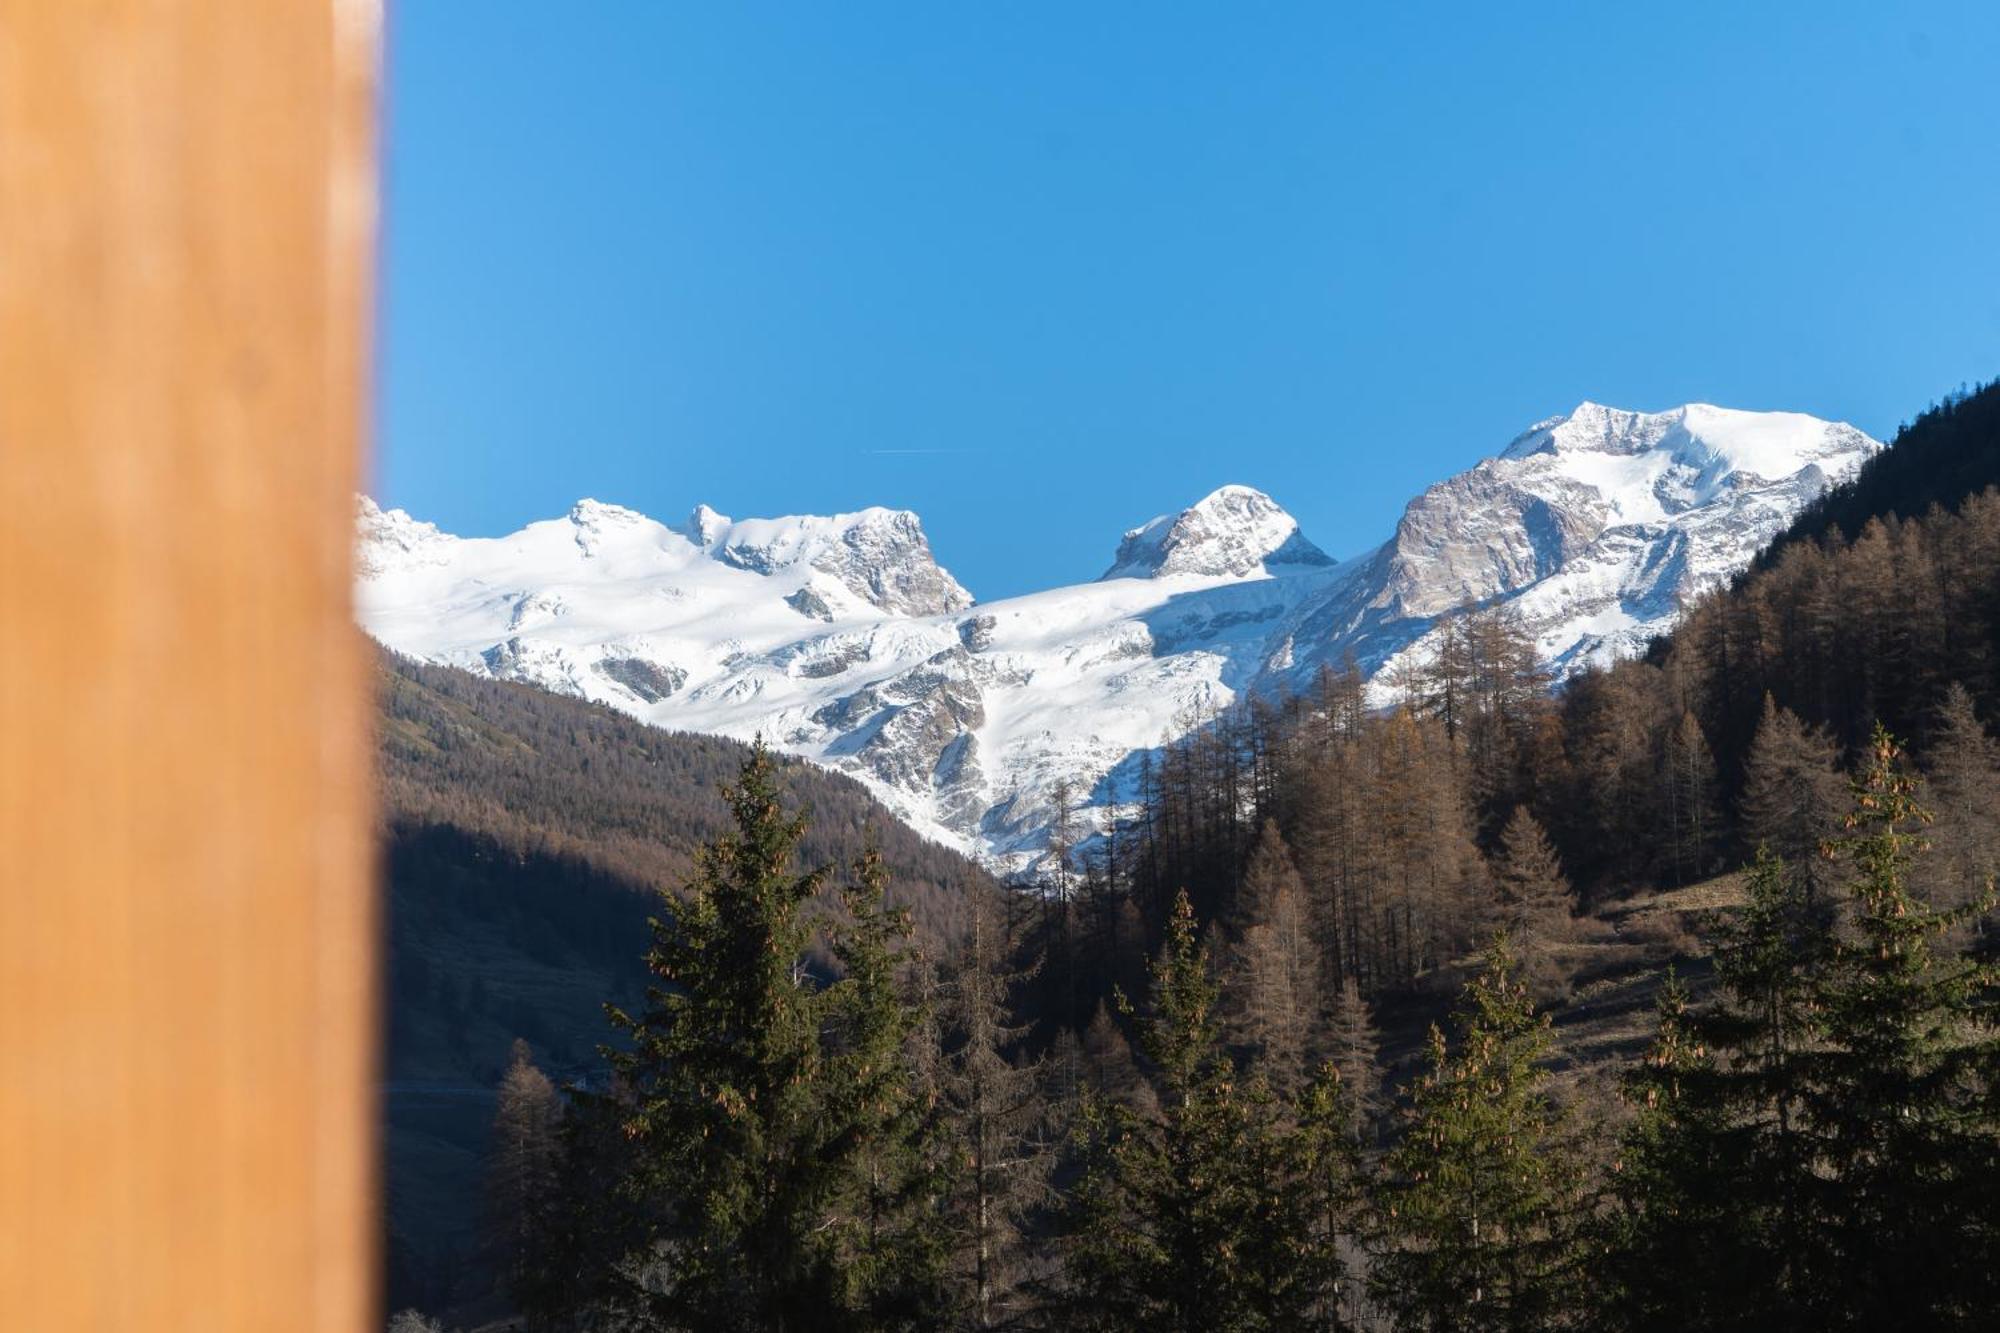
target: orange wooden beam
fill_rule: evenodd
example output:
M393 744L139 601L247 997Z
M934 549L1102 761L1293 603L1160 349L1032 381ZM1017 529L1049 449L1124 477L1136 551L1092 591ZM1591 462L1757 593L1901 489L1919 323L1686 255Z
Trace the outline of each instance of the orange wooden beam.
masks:
M374 907L371 884L365 660L349 614L352 501L361 456L374 211L379 8L372 0L0 0L0 1327L25 1330L361 1330L374 1324Z

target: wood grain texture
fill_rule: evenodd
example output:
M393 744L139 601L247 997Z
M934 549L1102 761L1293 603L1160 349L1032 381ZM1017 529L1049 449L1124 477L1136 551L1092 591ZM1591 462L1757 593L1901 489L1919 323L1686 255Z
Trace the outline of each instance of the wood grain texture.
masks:
M0 1328L27 1330L361 1330L373 1322L373 939L364 658L349 614L352 507L363 430L374 202L374 110L380 14L365 0L0 0L0 1088Z

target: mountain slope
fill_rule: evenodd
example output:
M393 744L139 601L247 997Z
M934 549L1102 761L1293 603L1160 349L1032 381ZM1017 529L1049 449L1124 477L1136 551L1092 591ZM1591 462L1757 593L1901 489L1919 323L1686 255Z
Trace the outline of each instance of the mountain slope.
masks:
M1128 795L1132 756L1172 738L1249 690L1296 684L1351 654L1370 675L1423 656L1439 619L1466 605L1510 605L1561 672L1639 649L1693 597L1731 576L1804 505L1881 446L1853 428L1795 414L1738 412L1700 405L1647 415L1586 404L1526 431L1498 455L1414 498L1386 543L1353 562L1334 564L1268 495L1236 485L1124 533L1109 571L1096 582L978 605L935 561L916 516L895 511L735 522L702 507L678 529L594 500L502 539L462 539L362 501L360 617L374 636L404 653L609 704L659 725L746 738L754 735L857 777L914 827L1009 870L1029 865L1043 848L1060 783L1075 783L1087 826Z
M1430 489L1411 503L1384 550L1371 607L1385 607L1406 620L1434 618L1466 605L1510 604L1559 675L1640 651L1696 596L1733 576L1801 509L1883 447L1851 426L1791 413L1752 413L1694 404L1663 413L1635 413L1584 402L1569 414L1532 426L1495 458Z
M1919 518L1933 506L1953 510L1967 497L2000 483L2000 378L1973 389L1950 394L1902 428L1888 447L1871 457L1850 479L1828 490L1801 512L1758 558L1759 568L1772 565L1787 546L1821 538L1837 527L1846 537L1857 536L1870 518Z
M540 958L568 955L591 970L637 978L647 916L658 909L657 891L674 889L693 871L693 849L730 827L719 787L740 769L748 747L727 738L667 732L579 700L384 654L380 675L379 779L390 869L391 938L399 966L414 949L427 976L461 990L527 969L518 953ZM991 881L980 867L891 819L858 782L807 764L786 764L783 776L791 798L815 815L803 853L813 863L847 863L860 853L869 827L883 852L898 900L911 907L920 935L935 941L952 933L966 888ZM392 1004L391 1016L410 1040L392 1045L390 1073L399 1078L483 1075L502 1066L513 1035L558 1036L506 1030L507 1008L473 1015L471 1033L435 1042L420 1007ZM607 991L585 986L556 1045L562 1058L587 1056L605 1033L596 1007ZM501 951L460 969L445 961L474 946L476 933L495 930ZM547 1021L550 1005L532 1006Z
M602 1005L642 1003L649 918L661 909L656 890L674 888L688 875L695 847L730 827L717 786L739 770L747 747L727 738L670 733L575 698L383 655L378 681L378 759L387 914L385 1120L389 1287L394 1305L444 1306L491 1283L477 1239L484 1155L494 1110L492 1095L515 1037L529 1039L541 1064L562 1078L599 1071L598 1046L614 1037ZM858 782L802 762L782 769L788 798L814 811L803 855L811 864L845 863L858 854L871 827L892 873L892 895L911 908L918 937L930 947L955 930L968 889L992 883L982 869L891 819Z

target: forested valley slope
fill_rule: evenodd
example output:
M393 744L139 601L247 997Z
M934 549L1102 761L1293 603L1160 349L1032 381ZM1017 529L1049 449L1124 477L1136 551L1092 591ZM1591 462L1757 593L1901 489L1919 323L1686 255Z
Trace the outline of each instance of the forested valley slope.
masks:
M809 788L817 773L714 743L687 835L666 798L620 816L624 766L654 765L658 733L607 712L438 669L392 664L384 738L392 804L465 838L409 863L393 892L427 904L489 856L527 866L582 913L637 884L682 882L697 914L653 929L648 1003L646 906L603 928L602 974L577 982L575 1004L481 1017L482 1079L504 1078L476 1255L420 1298L468 1324L515 1306L543 1327L728 1327L1981 1328L2000 1299L2000 1130L1990 887L2000 853L2000 510L1995 385L1928 410L1733 581L1704 594L1644 656L1576 672L1556 691L1531 635L1501 606L1440 616L1428 655L1374 690L1358 668L1329 665L1295 687L1249 696L1140 764L1131 809L1096 838L1056 817L1038 877L1006 890L934 847L894 843L821 886L802 867L853 860L863 811ZM580 718L619 740L617 761L573 748L563 783L606 784L608 804L507 834L450 776L398 791L399 745L422 751L445 723L474 739L485 783L564 808L525 762ZM404 980L403 937L431 941L425 960L490 924L476 899L424 936L391 900L411 1052L458 1050L438 986ZM559 1096L535 1066L570 1075L599 1039L621 1050L617 1080ZM743 940L783 941L773 970L731 968ZM484 731L487 706L518 703L545 720ZM684 848L734 826L734 849L689 867ZM434 721L399 735L397 690ZM720 770L739 784L733 808L705 794ZM815 806L801 856L786 812ZM751 1013L759 1055L742 1059L740 1015ZM500 1054L514 1035L530 1042L503 1074ZM914 906L908 932L885 905Z

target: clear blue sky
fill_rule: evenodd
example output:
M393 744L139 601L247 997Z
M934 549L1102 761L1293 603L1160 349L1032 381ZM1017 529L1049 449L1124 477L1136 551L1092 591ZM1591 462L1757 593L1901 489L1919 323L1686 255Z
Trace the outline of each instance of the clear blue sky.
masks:
M461 534L498 534L590 495L677 521L699 500L739 517L889 505L918 510L943 561L983 598L1097 576L1123 529L1235 480L1271 491L1331 553L1348 556L1386 534L1407 497L1583 398L1649 410L1691 400L1816 412L1884 434L1944 390L2000 371L2000 5L1669 4L535 3L426 0L392 6L377 494Z

